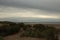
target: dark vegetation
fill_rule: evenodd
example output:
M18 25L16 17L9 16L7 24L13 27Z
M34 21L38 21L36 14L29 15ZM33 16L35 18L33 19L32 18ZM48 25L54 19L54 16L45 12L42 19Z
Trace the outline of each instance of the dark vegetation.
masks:
M33 25L27 25L29 24L25 25L24 23L17 23L5 21L4 22L0 22L1 26L0 24L0 37L1 35L0 39L3 40L1 37L3 37L15 34L19 32L21 33L20 37L29 37L42 38L47 38L47 40L58 40L58 35L57 35L59 31L60 33L60 31L55 28L56 27L45 26L42 24L36 24L32 26Z

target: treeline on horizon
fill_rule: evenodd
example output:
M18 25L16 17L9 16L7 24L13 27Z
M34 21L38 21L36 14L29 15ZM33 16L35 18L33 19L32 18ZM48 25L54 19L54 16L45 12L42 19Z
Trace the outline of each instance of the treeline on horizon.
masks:
M17 23L5 21L0 21L0 36L3 37L15 34L19 32L21 34L20 37L29 37L42 38L47 38L47 40L51 39L52 40L58 40L58 35L57 35L59 31L56 31L58 30L54 27L53 27L46 25L46 26L42 24L35 24L33 25L21 23Z

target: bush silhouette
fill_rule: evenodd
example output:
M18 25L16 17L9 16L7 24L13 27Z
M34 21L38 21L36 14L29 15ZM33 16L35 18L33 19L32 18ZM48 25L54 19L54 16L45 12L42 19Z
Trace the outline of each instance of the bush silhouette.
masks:
M26 37L30 37L43 38L47 38L47 40L52 39L50 40L55 40L56 36L55 38L56 32L56 28L49 26L45 26L41 24L35 24L37 25L33 25L33 27L31 26L26 26L26 30L25 31L22 35ZM32 27L32 29L30 28Z
M3 37L0 36L0 40L4 40Z
M4 22L2 27L0 27L0 36L5 36L14 34L19 32L20 28L20 26L18 24L10 22ZM10 25L7 25L8 24Z

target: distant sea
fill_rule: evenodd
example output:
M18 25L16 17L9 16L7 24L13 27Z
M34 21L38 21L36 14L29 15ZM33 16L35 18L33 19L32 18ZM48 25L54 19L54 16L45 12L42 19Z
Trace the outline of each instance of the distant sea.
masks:
M60 22L24 22L22 23L29 24L60 24Z

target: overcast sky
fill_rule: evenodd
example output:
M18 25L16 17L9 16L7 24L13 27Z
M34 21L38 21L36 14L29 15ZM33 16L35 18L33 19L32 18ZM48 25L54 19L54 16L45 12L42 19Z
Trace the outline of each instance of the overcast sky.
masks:
M28 22L60 22L60 0L0 0L0 21L12 21L23 22L21 21Z

